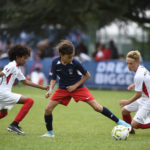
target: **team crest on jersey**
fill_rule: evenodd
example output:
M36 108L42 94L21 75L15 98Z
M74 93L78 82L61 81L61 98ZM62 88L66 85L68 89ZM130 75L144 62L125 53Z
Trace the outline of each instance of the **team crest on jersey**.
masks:
M5 69L8 73L10 69L8 68Z
M73 73L73 69L69 68L71 69L68 69L69 73L69 75L72 75Z

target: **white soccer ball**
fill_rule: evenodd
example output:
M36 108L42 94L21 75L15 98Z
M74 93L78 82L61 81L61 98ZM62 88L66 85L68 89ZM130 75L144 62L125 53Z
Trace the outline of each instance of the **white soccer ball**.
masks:
M115 140L127 140L127 139L129 135L129 129L126 127L122 125L118 125L114 127L111 134L112 134L112 138Z

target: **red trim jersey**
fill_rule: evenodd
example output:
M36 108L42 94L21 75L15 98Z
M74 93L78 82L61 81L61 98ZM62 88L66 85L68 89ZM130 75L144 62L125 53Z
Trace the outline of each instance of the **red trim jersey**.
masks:
M23 80L25 80L25 77L21 71L20 67L18 67L15 60L9 63L9 64L5 66L2 72L6 75L0 78L0 88L1 92L2 90L6 91L5 90L11 91L13 85L16 79L20 80L18 81Z
M135 87L135 91L140 92L142 92L144 97L150 98L150 72L143 66L139 66L135 74L134 79Z

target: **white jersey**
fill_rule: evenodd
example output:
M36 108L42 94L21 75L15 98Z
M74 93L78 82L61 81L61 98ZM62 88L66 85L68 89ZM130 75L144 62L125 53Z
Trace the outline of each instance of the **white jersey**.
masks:
M25 77L21 71L21 70L17 65L15 60L9 63L9 64L5 66L2 72L6 75L0 78L0 91L11 91L13 85L15 81L15 79L18 79L19 81L21 80L25 80Z
M150 96L150 72L143 66L139 66L135 74L134 79L135 87L135 91L140 92L142 92L142 96L145 97L147 97L149 100Z
M148 70L144 67L143 66L139 66L136 72L134 77L135 89L136 92L142 92L142 97L139 99L135 101L130 104L125 106L124 108L130 112L135 112L136 114L133 119L134 120L139 123L144 124L150 123L150 74Z

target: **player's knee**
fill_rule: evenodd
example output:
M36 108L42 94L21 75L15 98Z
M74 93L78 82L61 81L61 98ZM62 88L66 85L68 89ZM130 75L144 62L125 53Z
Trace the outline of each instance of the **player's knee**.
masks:
M132 121L131 124L132 128L137 128L137 124L138 125L136 122Z
M45 113L46 115L50 115L52 113L52 109L50 107L46 107L45 109Z
M127 115L129 112L124 108L122 108L122 113L123 115Z
M102 107L99 105L97 105L93 107L95 111L100 112L102 112Z
M0 119L1 119L7 116L8 114L8 112L6 111L0 111Z

